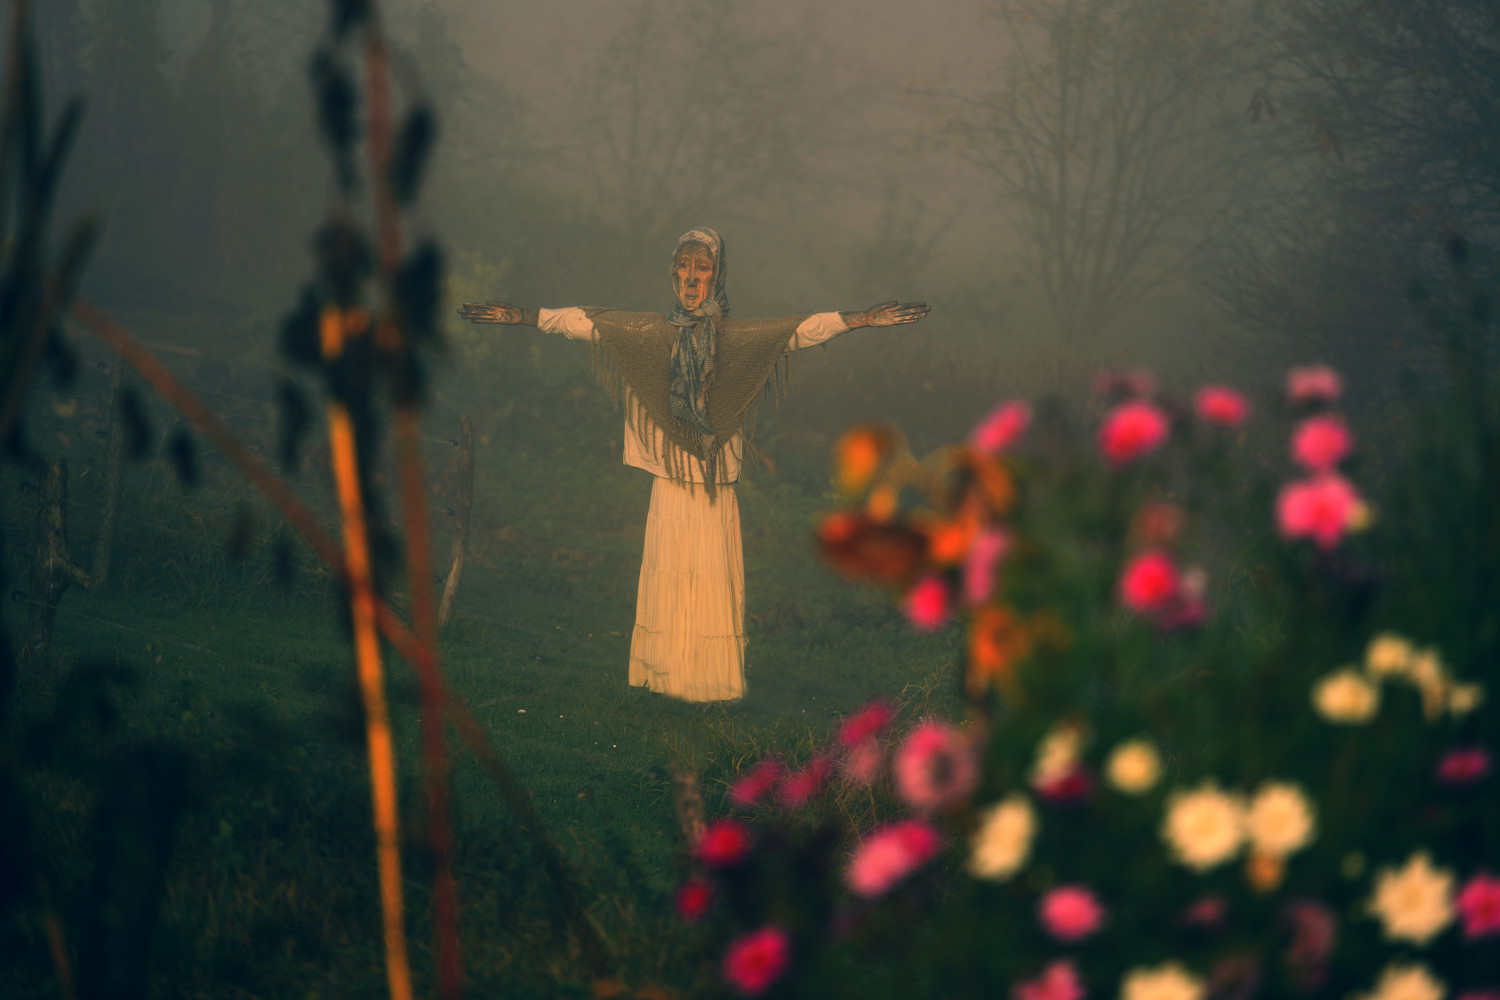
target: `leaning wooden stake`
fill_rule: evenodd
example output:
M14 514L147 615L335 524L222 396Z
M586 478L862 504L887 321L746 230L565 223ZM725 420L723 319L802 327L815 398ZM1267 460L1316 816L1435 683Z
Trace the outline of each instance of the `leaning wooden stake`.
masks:
M474 468L474 438L471 418L466 416L461 421L460 445L460 460L457 475L457 495L455 509L455 519L451 553L451 563L442 596L439 613L439 624L444 626L449 622L464 566L467 541L471 517Z
M354 426L347 407L334 396L328 402L330 445L344 534L358 680L363 703L371 780L388 983L392 1000L411 1000L412 988L403 913L394 758L376 624L376 604L365 514L360 488ZM321 345L324 358L332 364L341 355L346 335L368 335L367 320L329 306L321 317Z
M87 574L72 562L68 549L66 531L67 467L65 458L57 457L47 460L39 495L40 504L36 523L35 544L30 570L30 602L24 650L34 663L43 662L51 645L56 611L65 588L73 584L88 587L91 581Z
M105 455L105 493L102 515L91 564L91 576L95 586L102 588L107 584L110 564L113 538L121 489L124 431L122 413L124 360L117 357L111 362L111 378L109 398L110 412Z

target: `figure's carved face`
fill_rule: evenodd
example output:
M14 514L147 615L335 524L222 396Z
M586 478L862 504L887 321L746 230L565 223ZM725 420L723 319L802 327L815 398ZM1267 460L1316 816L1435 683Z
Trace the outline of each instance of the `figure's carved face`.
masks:
M677 255L674 265L673 285L680 305L687 312L699 307L711 296L715 278L715 265L708 251L701 246L689 244Z

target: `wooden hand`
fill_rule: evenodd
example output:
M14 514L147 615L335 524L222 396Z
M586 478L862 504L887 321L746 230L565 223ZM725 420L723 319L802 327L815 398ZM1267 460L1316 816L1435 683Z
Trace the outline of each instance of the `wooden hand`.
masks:
M845 322L850 328L867 327L874 326L879 327L913 323L925 317L931 310L925 302L901 303L893 300L870 307L863 312L842 314Z
M464 303L457 311L459 316L471 322L480 323L517 325L523 322L523 312L520 308L501 302L487 302L482 304Z

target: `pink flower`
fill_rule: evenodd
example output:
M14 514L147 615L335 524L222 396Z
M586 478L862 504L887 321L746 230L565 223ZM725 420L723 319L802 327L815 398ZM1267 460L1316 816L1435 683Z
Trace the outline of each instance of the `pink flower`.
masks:
M995 586L995 568L1008 551L1011 543L1009 533L997 528L986 528L977 535L966 559L963 574L964 599L971 607L983 604L992 596Z
M929 721L917 726L910 732L897 751L894 763L894 777L897 794L912 808L924 813L953 806L964 800L974 790L978 777L977 761L968 740L953 726L939 721Z
M728 793L728 798L732 805L741 808L751 808L772 792L781 777L783 770L781 761L775 756L769 756L759 761L750 771L731 784Z
M723 961L722 974L725 981L743 995L754 996L764 993L785 973L790 961L790 937L784 928L772 925L740 935L729 944Z
M1282 913L1292 931L1292 937L1285 953L1286 960L1307 988L1317 989L1326 975L1327 964L1337 939L1338 919L1329 907L1315 900L1302 899L1289 902Z
M1313 473L1329 471L1346 457L1352 448L1353 438L1341 417L1325 414L1307 418L1294 429L1291 439L1291 455L1294 461Z
M1013 400L1002 403L994 409L976 426L971 435L971 443L976 450L991 455L999 454L1015 443L1028 427L1032 411L1026 402Z
M1152 614L1166 610L1176 602L1182 587L1181 577L1170 556L1160 549L1151 549L1136 555L1126 566L1119 580L1118 587L1120 600L1130 610L1144 614Z
M674 900L676 909L681 919L688 923L699 923L707 913L713 900L714 892L712 884L702 877L695 876L687 880L677 889Z
M1093 789L1094 783L1090 772L1080 765L1075 764L1070 770L1056 778L1038 783L1034 781L1033 786L1039 797L1052 806L1065 806L1077 804L1087 799Z
M1134 400L1119 405L1107 415L1098 433L1098 445L1105 458L1115 466L1124 465L1159 447L1168 438L1168 417L1159 407L1143 400Z
M904 610L908 618L917 629L924 632L936 631L947 623L951 613L952 599L947 583L938 575L928 575L919 580L908 592L904 601Z
M841 722L837 737L838 743L846 749L852 749L879 735L890 723L894 717L894 710L888 701L875 700Z
M1330 366L1320 364L1313 366L1294 368L1289 371L1286 382L1287 397L1292 404L1297 405L1312 403L1334 403L1340 398L1342 390L1342 379Z
M1288 539L1309 538L1325 551L1333 549L1356 522L1364 505L1351 483L1340 475L1331 472L1284 485L1277 497L1277 516L1279 531Z
M883 764L883 751L878 741L873 736L847 751L843 761L842 771L846 780L852 784L864 787L872 785L878 780Z
M751 840L748 828L738 820L730 817L721 817L708 823L696 846L696 855L699 861L712 867L722 867L734 865L744 860L749 854Z
M787 774L776 791L777 801L785 809L794 809L799 808L819 793L826 783L832 772L833 762L829 757L820 755L816 757L801 770Z
M1455 898L1455 903L1463 924L1465 938L1469 939L1500 934L1500 878L1494 878L1485 873L1478 873L1466 883Z
M1104 922L1105 910L1093 892L1086 887L1075 885L1065 885L1054 888L1043 896L1039 903L1038 912L1039 918L1045 930L1059 941L1071 943L1082 940L1096 932Z
M1016 983L1012 991L1013 1000L1081 1000L1085 993L1081 980L1073 963L1067 960L1059 960L1050 964L1035 978Z
M1245 398L1239 393L1227 387L1216 385L1208 385L1199 390L1195 397L1195 409L1201 419L1208 423L1231 428L1237 427L1248 417L1249 405Z
M866 899L879 898L912 873L936 857L941 847L941 839L937 830L925 820L907 819L886 823L867 834L856 847L846 873L846 882L854 893Z
M1487 752L1481 747L1454 749L1446 754L1438 764L1437 773L1438 779L1446 784L1461 786L1472 784L1480 780L1488 773L1490 762Z

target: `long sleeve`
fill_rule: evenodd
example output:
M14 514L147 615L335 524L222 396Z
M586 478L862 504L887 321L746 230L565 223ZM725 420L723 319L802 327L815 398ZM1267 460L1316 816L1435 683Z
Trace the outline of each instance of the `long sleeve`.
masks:
M561 334L569 339L590 342L597 341L598 335L593 323L584 310L578 307L568 307L560 309L538 309L538 328L547 334Z
M798 326L787 348L788 352L820 345L849 329L838 312L825 312L811 315Z

